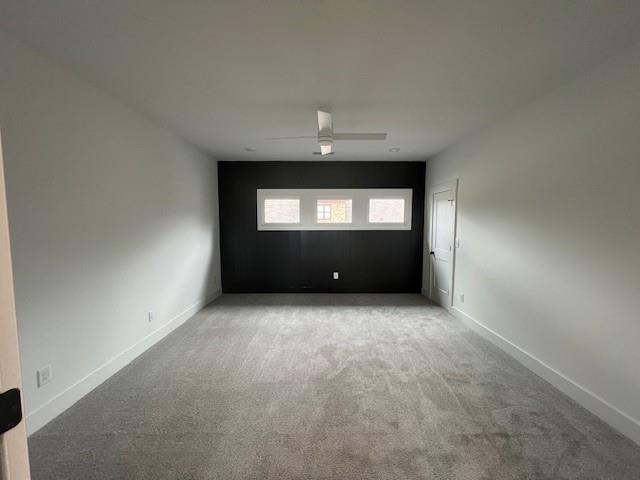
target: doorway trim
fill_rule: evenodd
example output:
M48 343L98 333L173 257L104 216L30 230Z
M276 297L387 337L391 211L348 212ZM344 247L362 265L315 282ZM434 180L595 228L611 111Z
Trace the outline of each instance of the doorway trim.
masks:
M434 205L433 198L435 194L448 191L453 191L454 203L454 209L452 249L452 253L450 283L450 298L447 305L442 305L446 310L451 311L453 307L454 299L454 294L456 263L456 252L458 247L457 238L457 221L458 199L458 189L459 179L457 178L444 182L440 182L427 186L426 191L426 201L425 212L429 212L429 216L427 224L425 257L428 263L428 283L426 291L427 297L433 301L432 289L434 272L432 259L429 253L432 249L433 240L432 236L433 232Z
M13 388L21 389L20 361L15 307L10 243L4 172L4 165L2 153L2 141L0 136L0 301L0 393ZM24 414L22 420L13 428L0 435L0 480L26 480L30 478L27 440ZM24 413L24 399L21 398L21 408Z

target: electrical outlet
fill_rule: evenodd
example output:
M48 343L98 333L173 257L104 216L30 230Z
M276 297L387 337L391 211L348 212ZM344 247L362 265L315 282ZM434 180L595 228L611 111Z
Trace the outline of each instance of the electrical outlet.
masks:
M52 372L51 365L48 365L37 371L37 384L38 388L42 387L48 383L49 383L52 377Z
M460 302L463 303L464 303L464 293L460 293L458 296Z
M339 278L339 272L335 271L333 273L333 278L334 280L338 280Z
M152 323L154 319L154 313L151 311L149 311L147 315L147 317L148 323Z

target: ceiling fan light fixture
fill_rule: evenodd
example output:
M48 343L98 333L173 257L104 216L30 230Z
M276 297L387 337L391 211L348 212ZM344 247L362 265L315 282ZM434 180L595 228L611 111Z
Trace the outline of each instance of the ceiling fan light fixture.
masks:
M393 148L389 148L389 152L394 153L396 153L400 151L400 148L398 147L391 147Z

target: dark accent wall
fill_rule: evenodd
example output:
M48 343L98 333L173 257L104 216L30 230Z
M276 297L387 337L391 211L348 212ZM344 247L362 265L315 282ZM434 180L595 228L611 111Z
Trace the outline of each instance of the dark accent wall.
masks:
M224 292L419 292L421 288L425 170L425 162L222 162L218 163L219 183L222 288ZM256 190L262 188L413 188L412 230L362 231L257 231ZM332 280L332 271L340 271L340 280Z

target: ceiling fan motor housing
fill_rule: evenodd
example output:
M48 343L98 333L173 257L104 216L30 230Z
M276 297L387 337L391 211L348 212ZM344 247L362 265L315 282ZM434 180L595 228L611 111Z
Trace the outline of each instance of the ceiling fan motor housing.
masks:
M314 154L326 155L330 155L335 153L333 149L334 140L362 141L363 140L386 140L387 133L342 133L334 134L333 128L332 115L326 108L317 110L318 127L317 140L320 147L320 152L314 152ZM267 138L271 140L298 139L303 138L316 138L311 136L303 136L299 137L277 137Z

